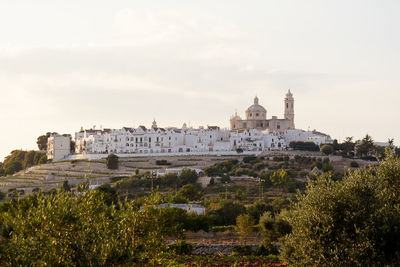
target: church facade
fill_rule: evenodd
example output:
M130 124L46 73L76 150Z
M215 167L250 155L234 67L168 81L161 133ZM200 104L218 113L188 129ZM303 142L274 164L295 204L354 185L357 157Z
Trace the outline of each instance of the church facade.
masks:
M245 113L246 118L244 120L236 114L230 118L230 126L231 130L241 131L254 129L261 130L266 130L270 132L277 132L282 133L288 130L295 129L294 116L294 99L292 94L289 89L284 100L284 118L279 119L277 116L273 116L269 119L267 119L267 111L264 107L259 104L259 100L257 96L254 99L254 104L249 107Z

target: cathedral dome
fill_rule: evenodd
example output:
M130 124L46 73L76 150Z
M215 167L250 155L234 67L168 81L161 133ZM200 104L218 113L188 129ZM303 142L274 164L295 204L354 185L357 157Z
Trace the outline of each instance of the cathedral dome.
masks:
M252 112L266 112L266 110L263 106L259 105L259 100L257 96L254 99L254 104L250 106L247 110L247 111Z
M259 100L257 96L254 99L254 104L249 107L246 111L246 118L249 119L266 119L266 115L267 111L266 110L263 106L259 105Z

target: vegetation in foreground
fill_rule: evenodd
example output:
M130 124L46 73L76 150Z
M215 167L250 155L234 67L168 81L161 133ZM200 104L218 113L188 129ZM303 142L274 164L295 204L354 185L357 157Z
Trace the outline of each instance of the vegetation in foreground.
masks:
M240 188L231 188L235 194L234 199L228 199L227 188L213 183L203 190L196 185L197 176L194 171L184 170L181 174L149 179L146 173L116 180L114 187L107 184L93 190L86 191L81 188L73 193L67 182L60 191L41 192L19 199L11 199L0 203L0 265L78 265L149 264L176 265L187 259L188 264L207 264L204 258L184 255L191 254L186 245L168 246L167 239L183 240L187 231L236 231L242 245L235 247L234 255L221 258L214 256L215 264L222 262L254 263L280 258L284 262L297 266L321 265L325 266L340 265L368 266L372 265L395 266L400 259L400 159L392 154L393 150L387 150L385 159L375 166L369 166L359 170L348 170L339 178L329 169L330 161L301 156L290 158L286 156L272 158L274 163L265 170L266 162L262 157L244 157L242 162L231 160L218 163L205 170L211 176L219 176L229 184L230 174L243 173L254 173L261 178L260 184L288 196L280 198L261 197L258 201L248 198L250 191L244 191ZM295 169L293 164L322 168L325 172L319 176L310 176L306 189L298 192L296 198L292 198L288 185L296 182L295 177L302 171ZM156 204L176 202L202 203L208 210L207 215L196 215L177 208L158 209ZM152 193L142 198L129 196L120 198L125 189L136 191L140 188L165 191L157 194ZM257 251L251 251L245 241L256 232L263 238ZM226 190L216 198L205 198L205 192L211 193L216 190Z

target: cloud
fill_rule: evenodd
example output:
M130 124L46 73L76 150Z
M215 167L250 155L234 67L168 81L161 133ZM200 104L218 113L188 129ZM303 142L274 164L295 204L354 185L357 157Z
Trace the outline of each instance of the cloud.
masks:
M180 11L169 9L158 10L142 9L121 9L116 13L113 28L117 35L117 40L126 40L132 45L145 45L186 42L202 42L212 40L233 40L237 39L242 35L236 25L224 19L220 19L209 15L204 15L197 13L184 13Z

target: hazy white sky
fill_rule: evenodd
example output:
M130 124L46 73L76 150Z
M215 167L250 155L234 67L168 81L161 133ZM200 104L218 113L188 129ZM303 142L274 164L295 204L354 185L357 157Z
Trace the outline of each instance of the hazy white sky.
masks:
M340 139L350 135L360 138L368 132L376 141L385 141L391 136L399 145L400 135L400 51L400 0L290 1L245 0L177 1L113 1L1 0L0 5L0 117L1 121L0 162L12 149L36 149L36 137L49 131L72 134L82 126L88 128L94 125L108 127L150 125L154 117L160 126L180 126L185 122L194 125L219 125L228 128L230 116L236 109L241 116L257 94L270 115L283 116L283 96L290 87L295 97L295 121L298 128L320 130Z

